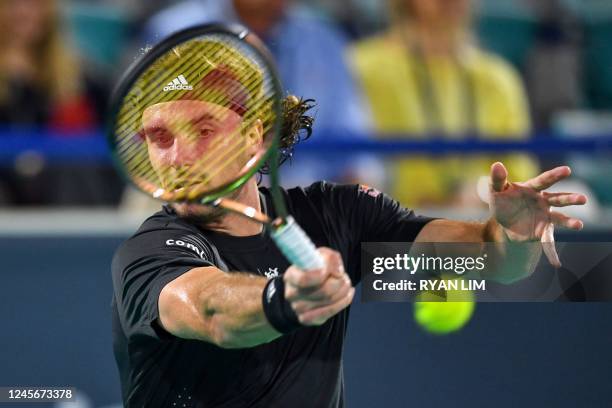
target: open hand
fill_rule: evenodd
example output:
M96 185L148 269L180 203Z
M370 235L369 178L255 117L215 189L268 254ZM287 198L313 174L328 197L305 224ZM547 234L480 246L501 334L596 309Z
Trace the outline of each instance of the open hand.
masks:
M566 166L557 167L541 174L525 182L507 182L508 172L502 163L496 162L491 167L490 198L489 205L493 216L502 227L510 240L515 241L533 241L538 240L543 243L543 250L551 264L556 267L562 266L554 245L554 225L577 230L583 229L583 222L557 211L553 211L551 207L561 207L586 204L587 199L585 195L573 193L550 193L543 191L561 180L567 178L571 173L571 169Z

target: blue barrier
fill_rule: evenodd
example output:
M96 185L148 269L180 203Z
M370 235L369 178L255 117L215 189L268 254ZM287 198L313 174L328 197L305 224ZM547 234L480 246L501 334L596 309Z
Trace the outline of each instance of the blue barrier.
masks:
M547 134L547 136L538 136L529 140L514 140L510 141L496 140L485 140L472 138L461 140L451 140L439 138L433 138L425 140L409 140L403 139L399 136L393 139L363 140L350 139L310 140L298 146L299 151L326 151L358 153L368 152L380 154L412 154L416 153L431 154L464 153L478 153L508 151L524 151L539 154L555 154L571 152L588 152L612 150L612 136L596 137L586 137L578 139L559 139Z
M456 139L451 140L435 137L425 140L408 140L399 135L390 139L389 135L382 139L366 139L361 135L339 134L332 132L320 131L307 141L299 144L295 150L306 154L326 152L337 153L361 153L365 152L388 155L399 154L421 154L474 153L518 151L529 152L539 155L574 153L612 152L612 135L594 135L577 138L561 138L551 133L538 134L528 140L485 140L472 137L460 140ZM16 131L0 131L0 162L10 162L24 152L37 152L49 160L66 161L109 161L110 156L104 133L99 131L95 132L67 134L55 133L45 133L32 129Z
M18 132L0 132L0 162L8 162L13 160L20 155L26 152L37 152L49 160L68 161L72 160L77 161L108 161L110 157L108 146L105 138L101 132L65 134L55 133L47 133L43 134L33 130L21 130Z

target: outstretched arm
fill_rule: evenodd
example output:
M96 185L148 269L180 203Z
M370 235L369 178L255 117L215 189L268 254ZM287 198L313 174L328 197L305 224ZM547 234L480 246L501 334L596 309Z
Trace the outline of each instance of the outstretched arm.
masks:
M585 195L572 193L549 193L545 190L571 174L570 168L566 166L558 167L543 173L525 182L510 183L507 179L507 171L502 163L497 162L491 166L490 203L491 218L485 223L474 222L474 223L440 219L432 221L423 228L417 237L416 242L454 242L467 243L490 242L519 242L540 241L547 257L553 266L560 267L560 262L554 246L554 225L577 230L583 229L582 221L557 211L553 211L551 207L561 207L586 204L587 199ZM521 255L517 258L516 250L513 254L513 265L522 265L523 270L532 270L539 258L541 247L533 245L525 245Z

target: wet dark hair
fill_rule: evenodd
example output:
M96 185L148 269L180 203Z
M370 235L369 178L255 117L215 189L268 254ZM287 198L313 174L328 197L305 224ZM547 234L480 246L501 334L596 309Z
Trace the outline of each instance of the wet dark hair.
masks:
M279 153L278 164L279 166L292 158L295 145L300 142L307 139L311 136L314 118L306 113L316 106L315 100L299 98L294 95L288 95L282 102L282 121L281 134L279 144ZM264 174L268 174L270 169L268 162L260 169L259 173Z

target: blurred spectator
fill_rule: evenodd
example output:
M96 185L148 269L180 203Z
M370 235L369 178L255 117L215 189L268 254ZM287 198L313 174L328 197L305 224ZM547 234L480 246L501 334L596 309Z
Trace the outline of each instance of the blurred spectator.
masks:
M145 29L145 40L154 43L171 33L192 25L215 21L240 22L251 29L264 40L274 55L284 87L291 93L308 98L314 98L317 102L316 126L317 130L354 131L361 132L368 127L368 115L361 96L344 59L344 52L347 41L342 32L318 18L306 8L291 0L191 0L177 4L153 16Z
M391 27L387 32L357 43L351 53L354 67L369 100L377 130L384 134L417 138L425 138L434 135L452 139L475 137L508 139L527 137L530 129L527 104L521 80L515 71L501 59L482 50L475 43L471 29L471 2L467 0L390 0ZM494 157L472 156L467 157L443 156L439 159L416 157L397 162L393 183L393 195L407 206L416 207L456 204L472 205L479 202L476 185L479 176L488 174L488 169L493 160L502 160L509 169L511 180L521 180L536 174L536 164L525 155L498 155Z
M308 0L308 5L320 15L324 18L331 19L345 32L352 38L359 38L376 32L386 27L386 8L383 2L376 0L346 0L342 1L332 0ZM307 2L302 0L303 4Z
M2 44L2 52L0 56L0 123L8 125L31 125L48 126L58 130L81 130L94 127L98 122L100 114L97 110L96 100L87 93L87 86L77 58L66 44L66 38L63 37L55 0L3 0L0 4L0 40Z
M583 100L580 81L581 75L581 42L582 32L578 18L559 0L531 1L537 18L536 37L527 57L526 76L532 108L534 123L537 128L549 128L556 112L576 109L581 105Z
M58 2L54 0L1 0L0 5L0 25L2 49L0 56L0 126L11 131L10 135L22 137L23 129L28 128L37 132L53 131L58 136L76 135L81 131L94 129L101 123L107 88L103 83L88 77L63 34L63 26L60 19ZM34 150L24 152L15 159L14 163L3 163L0 167L0 203L12 205L80 205L111 204L117 201L121 188L116 175L109 165L90 163L79 165L72 163L48 163L44 155Z

